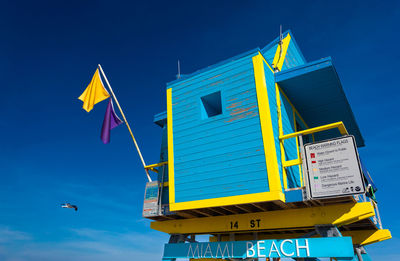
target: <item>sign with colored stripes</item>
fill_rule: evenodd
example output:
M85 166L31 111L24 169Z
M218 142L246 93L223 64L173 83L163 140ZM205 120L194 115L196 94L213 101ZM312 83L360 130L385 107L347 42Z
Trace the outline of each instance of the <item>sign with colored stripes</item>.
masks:
M308 175L309 187L311 198L319 198L343 196L348 195L361 194L365 192L361 169L357 149L355 145L355 140L353 136L347 136L304 145Z
M351 237L329 237L325 238L302 238L290 239L268 240L244 241L211 242L191 243L181 243L165 244L163 259L174 258L189 258L193 259L202 258L257 258L267 257L274 258L279 257L302 258L321 258L325 257L348 258L352 258L354 254L352 241Z

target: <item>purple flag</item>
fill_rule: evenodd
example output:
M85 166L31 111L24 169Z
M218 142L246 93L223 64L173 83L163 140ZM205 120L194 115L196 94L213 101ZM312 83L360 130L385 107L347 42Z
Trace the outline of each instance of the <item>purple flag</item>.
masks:
M123 123L118 117L115 112L111 98L110 97L109 101L104 118L101 133L101 140L102 140L104 144L106 144L110 142L110 133L111 129L112 129Z

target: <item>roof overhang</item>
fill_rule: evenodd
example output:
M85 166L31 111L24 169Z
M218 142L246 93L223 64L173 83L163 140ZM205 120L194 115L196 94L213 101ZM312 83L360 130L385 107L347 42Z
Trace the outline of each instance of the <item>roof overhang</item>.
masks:
M276 81L303 118L310 128L340 121L344 123L347 130L350 134L355 136L356 142L358 147L365 146L364 141L348 101L342 87L342 85L330 57L292 68L275 74ZM318 140L326 139L332 137L333 131L328 131L315 135Z
M167 112L165 111L160 113L159 113L154 116L153 122L158 125L158 126L163 127L166 125L167 121Z

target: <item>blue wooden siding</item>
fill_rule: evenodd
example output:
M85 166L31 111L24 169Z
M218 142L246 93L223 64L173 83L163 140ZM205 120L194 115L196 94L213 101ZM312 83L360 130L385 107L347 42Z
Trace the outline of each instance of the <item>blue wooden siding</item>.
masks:
M296 123L297 121L300 126L300 129L296 129L298 130L296 131L305 130L307 129L307 127L297 114L295 115ZM306 135L309 136L311 135Z
M160 161L158 162L164 162L168 161L168 151L167 132L167 125L164 125L163 127L162 134L161 150L160 157ZM168 180L168 168L159 167L158 181L161 182L167 182Z
M285 70L301 65L305 64L306 61L305 60L301 53L301 52L298 48L296 43L295 42L294 38L292 38L289 44L285 58L281 71Z
M167 125L165 124L162 128L162 138L161 143L160 158L160 162L163 162L168 161L168 150L167 133Z
M274 59L275 54L278 46L278 43L274 43L276 44L271 44L262 50L262 54L267 62L268 62L271 66Z
M161 144L160 161L158 162L163 162L168 161L168 153L167 132L167 127L166 122L165 124L162 128L162 139ZM165 165L158 168L159 174L158 172L157 178L158 176L158 181L161 185L161 182L168 182L168 165ZM168 187L164 187L163 189L163 193L161 201L162 204L166 204L169 202L169 198Z
M266 65L264 61L264 70L266 82L270 111L273 130L275 143L276 152L277 158L280 177L281 183L283 184L282 166L281 155L279 136L278 113L276 90L274 77L274 73L269 69L267 63Z
M283 94L280 95L281 101L281 112L282 122L283 134L289 134L295 132L295 125L292 105L289 102ZM296 188L301 186L300 174L299 170L299 166L294 166L286 168L287 182L287 188ZM285 160L293 160L298 158L297 149L296 138L292 138L284 141L285 156Z
M267 174L258 109L252 60L253 54L202 72L189 78L169 85L172 89L174 156L175 202L182 202L256 193L269 191ZM221 91L222 105L222 114L204 119L201 114L202 96Z

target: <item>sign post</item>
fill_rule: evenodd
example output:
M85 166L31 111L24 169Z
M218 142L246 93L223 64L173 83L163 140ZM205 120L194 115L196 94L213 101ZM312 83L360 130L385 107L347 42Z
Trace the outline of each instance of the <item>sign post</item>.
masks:
M319 198L334 197L350 195L361 194L365 193L365 189L357 150L353 136L348 136L305 145L304 148L306 156L307 174L309 189L312 198Z

